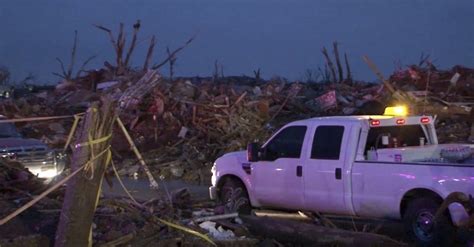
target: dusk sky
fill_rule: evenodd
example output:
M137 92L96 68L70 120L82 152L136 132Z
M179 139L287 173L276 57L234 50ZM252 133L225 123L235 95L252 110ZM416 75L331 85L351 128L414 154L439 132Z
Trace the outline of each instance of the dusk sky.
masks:
M225 75L252 75L254 69L261 68L263 78L279 75L293 80L303 79L305 70L314 69L325 64L320 51L323 45L329 48L336 39L340 44L340 51L348 53L354 77L361 80L377 80L360 57L365 54L372 58L387 76L394 70L397 60L403 65L417 63L421 53L430 54L435 64L443 68L449 68L454 65L474 66L474 0L392 0L388 1L372 0L260 0L256 1L244 0L133 0L86 0L76 1L46 0L0 0L0 28L2 35L0 42L0 64L11 69L13 79L19 80L31 72L42 82L56 83L59 79L51 74L60 70L56 57L69 62L74 30L79 31L78 54L78 65L91 55L99 55L87 68L100 68L105 60L114 62L112 47L106 34L91 25L98 24L117 30L119 22L124 22L130 35L134 22L139 18L143 24L139 36L139 45L132 64L140 67L143 63L149 39L153 33L158 39L154 62L164 59L166 45L173 49L181 45L191 36L197 33L197 39L178 55L176 71L177 75L196 76L212 75L215 59L223 65ZM163 68L163 73L167 75L167 69Z

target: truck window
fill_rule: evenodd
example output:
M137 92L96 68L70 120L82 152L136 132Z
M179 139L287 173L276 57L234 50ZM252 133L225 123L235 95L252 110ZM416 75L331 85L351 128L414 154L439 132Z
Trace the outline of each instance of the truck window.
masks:
M344 126L318 126L315 132L312 148L311 155L311 159L320 159L335 160L339 160L342 140L343 135L344 131Z
M305 126L291 126L286 128L281 131L266 145L265 149L266 153L265 155L265 159L270 161L275 160L279 158L300 158L303 143L307 127Z
M420 137L424 137L427 140L421 125L403 125L401 126L388 126L376 127L370 128L367 139L367 143L365 149L366 152L373 147L376 148L389 148L394 146L391 142L391 146L383 146L380 139L380 136L385 135L389 135L392 143L393 138L396 138L398 148L399 147L420 146Z

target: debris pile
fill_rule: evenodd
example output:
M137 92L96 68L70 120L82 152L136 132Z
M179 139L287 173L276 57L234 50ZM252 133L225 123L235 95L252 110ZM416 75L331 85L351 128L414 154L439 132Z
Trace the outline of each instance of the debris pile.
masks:
M118 76L108 69L92 71L81 77L59 84L54 91L44 91L28 95L19 99L2 101L1 108L3 114L11 118L42 116L71 115L82 112L102 94L109 94L119 102L120 116L154 173L158 173L166 178L180 178L204 182L208 180L210 164L219 156L227 152L244 149L251 141L264 141L275 130L289 121L311 117L330 115L382 114L384 106L398 100L381 84L358 82L326 83L307 83L289 82L278 77L267 81L250 77L204 77L164 79L154 70L128 70L126 74ZM408 95L419 113L439 115L438 126L443 130L439 132L441 142L467 141L470 136L469 128L472 123L470 116L473 102L470 87L473 81L474 70L457 66L449 71L440 71L411 66L407 70L395 72L390 78L394 87ZM60 122L33 122L19 125L27 136L41 139L50 145L60 147L65 141L73 119L67 119ZM132 175L140 171L131 166L138 162L130 157L130 147L121 134L116 134L113 141L114 157L122 162L121 174ZM431 83L422 83L430 73Z
M33 117L76 114L82 112L103 93L116 98L119 103L120 116L153 172L167 178L180 178L209 183L209 166L218 156L226 152L245 148L246 144L253 141L263 141L276 129L289 121L311 117L329 115L366 114L381 114L385 105L395 100L382 84L357 82L349 83L292 83L279 79L265 81L247 77L203 78L178 78L174 80L162 79L155 70L143 71L129 71L127 76L117 77L103 69L102 74L95 87L90 88L90 74L72 81L65 81L53 91L45 91L27 95L21 98L2 101L2 108L6 116L13 118ZM255 244L257 240L245 236L252 236L241 223L231 220L189 220L200 206L192 203L186 191L177 191L172 194L171 202L164 194L162 198L136 204L127 198L101 198L94 219L93 237L96 244L125 243L143 245L161 243L173 244L195 241L196 237L171 228L160 221L160 217L168 217L201 234L209 234L219 243L240 241ZM33 241L45 241L44 237L34 238L35 235L54 237L62 201L63 191L45 198L27 213L8 224L17 224L14 229L23 229L22 235L30 235ZM1 177L2 189L11 191L2 195L2 215L9 213L31 197L30 188L43 189L40 185L27 185L31 183L43 183L20 167L2 163ZM61 121L20 123L19 127L29 136L45 139L56 135L58 140L56 145L61 146L66 139L72 120L66 119ZM438 124L441 141L466 141L472 121L467 114L458 114L453 118L440 118ZM134 176L141 172L137 160L127 155L130 148L118 128L112 144L115 162L121 165L120 174ZM412 82L400 80L393 84L406 90ZM2 238L17 236L7 230ZM261 238L266 238L266 233L255 233ZM407 94L417 95L414 91L405 90ZM23 222L22 217L28 217L28 225ZM438 91L430 91L429 95L436 95ZM207 212L212 217L215 213L211 210ZM11 183L19 186L12 190Z
M412 65L407 67L406 69L399 69L390 77L390 81L393 82L395 86L399 86L406 91L424 91L426 90L440 98L449 101L460 101L474 97L474 87L473 83L474 79L474 69L464 67L458 65L449 70L439 70L431 64L427 64L427 66Z

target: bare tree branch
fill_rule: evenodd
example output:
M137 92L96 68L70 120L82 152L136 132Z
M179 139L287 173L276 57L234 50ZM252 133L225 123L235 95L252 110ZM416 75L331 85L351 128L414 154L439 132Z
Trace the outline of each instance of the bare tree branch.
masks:
M154 34L151 39L149 47L147 53L145 61L143 68L144 72L145 71L147 70L152 57L153 52L155 44L156 44L156 40Z
M158 64L153 66L152 69L157 69L161 67L167 63L169 62L169 60L176 56L176 54L185 48L196 38L197 34L195 34L182 46L178 48L172 52L168 56L165 60Z
M95 26L95 27L108 33L110 40L114 48L116 53L117 53L118 49L117 44L111 30L102 26L94 24L92 25Z
M352 80L352 76L349 63L347 55L347 53L344 53L345 62L347 75L346 74L346 78L350 83Z
M426 63L429 62L430 56L430 54L426 54L426 56L422 51L420 58L420 60L418 66L421 66Z
M80 76L81 73L85 71L84 69L87 64L91 61L97 57L97 55L94 55L85 60L78 71L77 70L76 78Z
M123 64L123 51L125 44L124 25L123 23L120 23L119 32L117 39L117 56L116 61L117 65L117 69L119 72L122 68Z
M29 73L27 77L26 75L26 77L17 83L22 84L23 84L27 82L28 80L32 80L35 79L35 75L33 73Z
M137 20L137 21L133 26L134 29L132 41L130 46L126 55L126 58L124 64L125 67L128 67L129 62L134 49L136 45L137 37L138 32L141 25L140 24L140 20Z
M217 58L214 63L213 81L217 81L219 77L219 64Z
M174 72L174 65L176 61L176 57L174 55L169 61L170 78L170 80L173 80ZM167 52L168 56L171 56L171 53L169 47L167 47Z
M60 58L56 57L56 61L58 61L61 67L62 73L64 75L64 79L65 78L67 74L65 69L64 64L62 60Z
M52 72L52 74L59 77L63 79L66 79L65 76L55 72Z
M74 38L73 49L72 47L71 61L69 65L69 67L66 76L69 79L71 79L73 69L75 61L76 52L77 44L77 35L78 33L76 29L75 31Z

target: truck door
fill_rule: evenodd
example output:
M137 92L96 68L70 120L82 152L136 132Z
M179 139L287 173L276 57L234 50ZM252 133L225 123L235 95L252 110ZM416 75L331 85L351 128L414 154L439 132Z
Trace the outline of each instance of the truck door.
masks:
M326 213L346 213L346 208L344 190L344 184L351 181L344 181L350 179L350 171L344 171L344 163L346 146L350 125L344 126L344 124L338 125L317 125L311 138L310 149L304 164L304 172L303 170L305 193L305 208L308 210Z
M257 200L262 206L267 207L295 209L301 209L304 205L304 195L302 171L302 158L304 154L302 152L307 130L307 126L288 126L279 131L262 149L263 154L260 161L251 163L251 166L254 185L254 195Z

